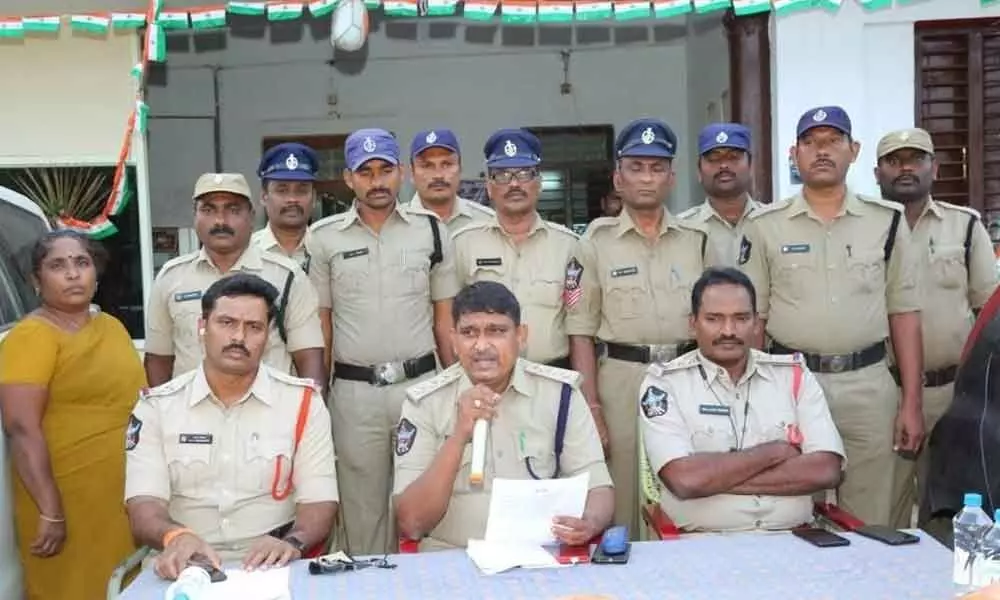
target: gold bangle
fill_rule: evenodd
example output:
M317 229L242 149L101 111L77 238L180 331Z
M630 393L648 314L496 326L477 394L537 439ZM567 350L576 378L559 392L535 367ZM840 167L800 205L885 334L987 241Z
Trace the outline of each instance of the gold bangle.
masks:
M185 534L190 534L194 535L194 532L190 529L181 527L173 529L164 534L162 541L162 546L164 549L173 541L178 537Z
M49 517L43 514L39 514L39 518L44 521L50 523L65 523L66 519L64 518Z

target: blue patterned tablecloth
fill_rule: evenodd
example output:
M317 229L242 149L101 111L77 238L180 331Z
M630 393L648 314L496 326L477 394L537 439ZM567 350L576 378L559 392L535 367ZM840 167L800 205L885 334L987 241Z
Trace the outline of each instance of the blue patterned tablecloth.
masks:
M686 600L945 600L951 598L951 552L923 532L920 544L892 547L849 533L850 546L818 549L786 533L688 536L677 541L634 543L628 565L586 565L544 570L516 570L493 576L482 576L462 550L393 556L396 570L367 569L357 572L323 576L309 576L304 561L292 565L292 600L343 598L362 600L450 600L454 598L493 600L552 600L570 594L603 594L615 599ZM166 586L147 570L122 595L123 600L161 600Z

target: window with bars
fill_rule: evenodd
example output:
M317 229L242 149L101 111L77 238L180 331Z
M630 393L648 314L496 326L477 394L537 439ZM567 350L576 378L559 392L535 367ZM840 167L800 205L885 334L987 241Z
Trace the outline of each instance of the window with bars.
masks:
M916 23L916 123L931 133L940 165L939 175L933 189L934 198L974 208L982 212L995 243L1000 241L1000 19L978 19L957 21Z

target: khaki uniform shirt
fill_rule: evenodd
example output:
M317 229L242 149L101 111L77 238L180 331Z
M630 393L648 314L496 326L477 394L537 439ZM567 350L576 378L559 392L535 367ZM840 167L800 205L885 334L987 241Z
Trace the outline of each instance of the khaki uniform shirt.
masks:
M308 251L307 246L309 242L310 231L307 230L302 240L293 253L289 254L285 250L278 242L269 226L266 226L253 234L252 241L258 245L261 249L267 252L273 252L286 257L297 263L307 275L311 266L311 256Z
M757 210L762 206L751 198L747 198L744 207L744 211L737 223L733 224L718 214L708 200L677 215L679 219L699 225L708 232L709 241L713 246L715 256L719 265L736 266L743 233L744 226L749 215Z
M582 267L580 300L568 310L566 321L569 335L596 336L605 341L627 344L670 344L689 340L689 317L692 287L706 266L713 263L713 252L702 229L680 221L665 211L659 236L653 243L646 239L636 228L626 208L618 217L602 217L592 221L581 240L579 262Z
M430 257L435 248L429 219L436 219L434 214L398 204L378 234L361 221L355 204L348 211L322 219L313 225L310 249L313 259L310 277L319 295L319 307L332 308L334 360L357 365L367 365L422 356L435 350L433 303L453 298L460 287L455 272L453 247L446 228L439 227L443 260L431 269Z
M919 311L920 264L918 255L911 243L909 227L901 215L891 258L886 265L884 250L893 215L902 211L901 205L878 198L862 196L848 192L840 214L831 223L825 223L814 214L801 194L752 214L746 227L745 248L740 251L746 260L742 267L755 285L760 316L767 319L767 333L777 342L804 352L835 354L855 352L886 339L889 334L888 315Z
M311 398L306 424L296 452L295 431L302 399L311 382L262 366L245 398L227 408L212 395L201 366L143 394L130 417L127 442L125 500L145 495L168 501L170 518L193 530L200 537L224 554L224 560L241 559L253 540L294 520L296 504L339 501L330 418L321 395L316 391ZM286 491L292 458L294 462L293 491L286 499L276 500L272 494L276 465L281 463L278 496Z
M972 310L981 308L989 298L997 285L994 253L989 236L976 211L947 203L930 200L917 221L912 233L912 240L920 259L924 261L923 290L920 301L923 330L924 364L927 372L956 365L974 321ZM964 247L970 219L974 219L967 267Z
M446 514L429 535L433 542L463 548L469 539L482 539L485 533L493 478L520 479L532 478L526 466L525 459L539 478L551 479L555 471L555 431L562 386L569 383L573 388L560 464L559 478L568 478L589 472L589 488L612 485L594 422L579 387L580 375L575 372L521 360L517 360L509 388L502 394L495 417L490 423L482 487L469 484L472 459L472 444L466 446ZM433 378L409 388L402 410L396 450L394 495L399 495L428 468L454 428L460 395L473 386L457 362Z
M492 209L472 200L456 197L453 211L449 219L444 221L449 233L453 234L459 230L473 223L492 220L496 215ZM431 212L423 203L418 194L414 194L408 206L413 208Z
M735 384L724 369L709 360L696 350L667 363L650 365L641 389L640 423L644 446L654 476L660 484L662 510L683 529L722 531L757 529L787 529L812 521L813 501L811 496L771 496L724 494L682 501L669 492L658 475L661 469L672 461L696 454L729 452L733 448L744 450L772 441L787 441L789 426L797 427L802 436L801 453L830 452L844 458L845 452L818 380L800 363L803 372L797 402L793 393L794 357L790 355L768 355L752 349L745 374Z
M291 260L283 256L263 251L252 242L228 273L221 273L211 261L204 249L172 259L162 267L153 284L148 308L144 351L148 353L163 356L175 356L173 376L193 370L199 365L203 357L203 348L198 331L198 322L202 315L201 296L209 286L228 274L243 272L259 276L273 285L281 295L289 273L293 274L285 315L287 346L281 339L276 326L272 324L263 360L267 365L284 372L291 372L293 366L291 353L308 348L323 348L323 338L317 311L317 297L304 272Z
M496 218L471 225L456 232L454 236L457 269L462 286L481 280L495 281L503 284L513 292L521 305L522 321L528 325L528 339L524 357L531 361L545 363L569 356L569 342L565 325L566 307L564 286L570 261L579 254L579 237L563 226L545 221L537 215L534 225L527 238L517 246L506 233Z

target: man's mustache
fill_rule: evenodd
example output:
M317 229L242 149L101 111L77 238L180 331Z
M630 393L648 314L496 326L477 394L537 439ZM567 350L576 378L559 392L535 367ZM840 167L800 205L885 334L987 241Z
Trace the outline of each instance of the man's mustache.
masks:
M366 193L366 198L371 198L377 195L391 195L391 191L386 188L373 188Z
M445 180L441 179L435 179L430 183L429 187L432 189L439 189L441 188L450 189L451 187L450 183Z
M281 208L280 213L283 214L289 213L304 214L304 210L300 205L296 204L291 204L285 206Z
M525 192L518 188L513 188L505 193L504 198L507 199L522 198L526 196Z
M919 178L915 176L911 175L903 175L893 180L893 184L908 183L913 183L915 184L920 182Z
M209 235L222 235L222 234L234 236L236 232L228 226L224 225L214 226L209 232Z
M249 356L251 354L244 344L235 343L224 347L223 352L227 352L230 350L237 350L244 354L245 356Z
M836 164L832 161L828 159L822 158L817 160L812 163L812 167L826 166L827 167L836 168Z
M722 170L714 176L714 179L717 180L721 179L724 176L729 176L735 178L735 174L731 171L727 170Z
M713 341L713 345L734 344L743 345L744 343L742 340L736 337L728 336L723 336Z

